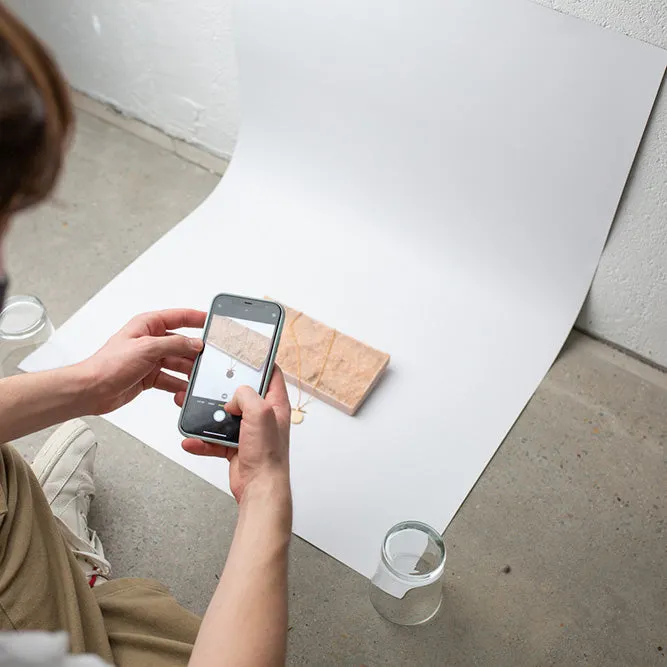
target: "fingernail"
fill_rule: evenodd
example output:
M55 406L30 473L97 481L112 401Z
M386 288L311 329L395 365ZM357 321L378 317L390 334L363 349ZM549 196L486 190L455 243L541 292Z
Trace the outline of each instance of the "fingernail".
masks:
M194 350L200 352L203 348L203 341L200 339L195 338L191 338L190 343Z

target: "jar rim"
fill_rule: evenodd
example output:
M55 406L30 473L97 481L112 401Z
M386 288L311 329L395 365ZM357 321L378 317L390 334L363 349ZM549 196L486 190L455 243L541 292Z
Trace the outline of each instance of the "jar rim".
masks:
M8 298L5 302L4 307L0 316L0 338L7 340L21 340L30 337L42 329L45 325L47 321L47 315L45 306L39 298L31 295L16 295ZM32 324L22 329L10 331L3 329L3 316L6 317L8 311L23 303L26 303L39 308L42 311Z
M442 574L444 570L446 561L446 548L442 536L433 528L429 525L419 521L412 520L398 523L391 528L386 534L382 544L381 556L383 563L390 573L401 581L415 583L415 582L424 583L429 581L438 579ZM437 566L429 572L422 574L413 574L404 572L398 569L392 564L392 560L387 549L388 543L391 537L405 530L415 530L424 533L435 545L439 553L439 561Z

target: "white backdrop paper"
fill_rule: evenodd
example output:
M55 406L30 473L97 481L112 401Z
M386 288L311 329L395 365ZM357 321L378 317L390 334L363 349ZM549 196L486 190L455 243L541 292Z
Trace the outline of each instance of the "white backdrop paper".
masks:
M374 571L384 531L399 520L418 519L444 530L548 369L569 332L589 286L666 66L664 51L520 0L340 0L336 2L243 0L239 3L237 37L244 104L243 128L233 163L209 199L110 283L60 329L52 341L26 363L33 370L79 360L95 350L136 312L174 306L207 308L213 295L222 291L275 298L393 355L388 374L355 418L313 401L304 424L292 430L296 533L368 577ZM168 396L150 392L108 418L113 423L226 491L226 463L191 457L180 449L176 410Z

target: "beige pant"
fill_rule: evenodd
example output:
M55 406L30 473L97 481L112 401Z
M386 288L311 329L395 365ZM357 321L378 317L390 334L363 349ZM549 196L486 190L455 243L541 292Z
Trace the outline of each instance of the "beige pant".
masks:
M60 534L45 497L29 466L18 452L8 445L0 445L0 630L20 630L65 631L69 633L72 653L95 653L111 664L123 666L164 667L187 665L199 627L199 619L178 605L165 588L157 582L135 579L115 580L91 589L77 563Z

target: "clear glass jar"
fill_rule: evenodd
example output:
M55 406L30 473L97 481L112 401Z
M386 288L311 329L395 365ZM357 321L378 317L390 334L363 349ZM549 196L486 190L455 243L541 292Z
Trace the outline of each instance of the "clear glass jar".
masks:
M382 545L380 564L370 584L370 598L373 605L380 615L393 623L404 626L411 626L423 624L435 617L442 603L442 587L446 557L446 549L442 538L438 532L422 522L409 521L395 525L387 534Z
M36 296L12 296L6 300L5 305L0 315L0 377L7 377L19 373L19 364L31 353L47 341L53 333L54 329L43 304Z

